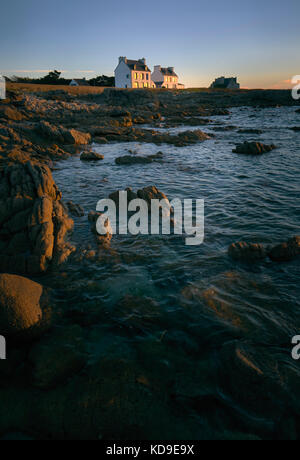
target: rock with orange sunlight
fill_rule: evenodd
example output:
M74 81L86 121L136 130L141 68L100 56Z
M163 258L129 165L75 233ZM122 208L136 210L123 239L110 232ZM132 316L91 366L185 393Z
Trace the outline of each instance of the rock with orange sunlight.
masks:
M232 244L229 248L229 256L236 260L240 261L249 262L253 262L266 259L267 254L266 250L262 244L257 244L242 242L238 242Z
M244 143L240 144L239 143L233 151L235 153L244 154L257 155L269 152L277 148L276 147L276 146L272 144L273 145L266 145L259 142L249 142L245 141Z
M50 169L46 166L39 166L27 161L27 164L16 164L5 168L0 174L0 256L0 270L9 272L23 274L35 274L47 271L51 264L61 264L74 249L66 240L66 234L73 228L73 221L69 218L66 210L61 201L61 194L54 181Z
M47 294L41 285L34 282L26 278L18 276L6 274L0 274L0 327L1 333L14 338L23 339L31 338L37 336L45 327L49 320L49 314Z

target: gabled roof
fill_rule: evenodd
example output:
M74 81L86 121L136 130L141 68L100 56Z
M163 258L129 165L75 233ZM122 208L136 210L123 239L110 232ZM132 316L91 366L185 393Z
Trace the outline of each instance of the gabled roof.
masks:
M89 83L85 80L87 79L73 79L70 81L75 81L78 85L83 86L89 86Z
M178 76L174 71L173 69L169 68L161 68L161 71L164 76L169 76L178 77Z
M131 70L143 71L150 72L150 70L147 65L142 63L141 61L137 60L131 60L127 59L127 62L126 62L128 66Z

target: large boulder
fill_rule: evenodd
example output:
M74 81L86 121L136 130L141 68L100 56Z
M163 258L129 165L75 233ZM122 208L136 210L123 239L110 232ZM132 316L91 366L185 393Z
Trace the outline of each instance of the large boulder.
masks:
M277 262L285 262L290 261L294 259L300 255L300 236L295 236L287 241L287 242L282 243L272 248L268 254L271 260Z
M250 154L257 155L269 152L275 149L277 147L274 145L266 145L259 142L249 142L245 141L245 142L236 146L236 149L233 150L234 153L245 154Z
M66 210L61 201L61 194L54 181L50 169L46 166L39 166L27 161L27 164L16 164L9 166L0 172L0 271L24 274L36 274L44 272L54 263L58 264L63 262L74 249L66 240L66 236L73 226L73 220L69 218Z
M62 126L56 126L52 125L48 122L42 120L38 125L37 129L40 135L49 139L53 142L56 142L64 144L70 144L85 145L91 143L91 135L88 133L83 133L74 129L67 129Z
M26 278L14 275L4 274L0 274L0 330L2 334L15 337L32 336L41 328L47 316L46 311L46 301L47 297L42 286Z
M267 255L266 250L262 244L251 244L243 242L238 242L232 244L229 248L229 256L236 260L246 262L253 262L265 259Z

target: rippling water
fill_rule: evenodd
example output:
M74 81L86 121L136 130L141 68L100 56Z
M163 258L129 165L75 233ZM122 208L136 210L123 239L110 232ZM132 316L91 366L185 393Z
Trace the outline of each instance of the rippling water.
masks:
M300 333L299 261L279 265L268 261L252 265L234 263L227 255L228 245L237 241L259 242L275 244L299 233L299 200L300 134L287 129L300 123L294 108L272 108L268 109L234 108L229 116L212 118L216 125L236 125L237 130L224 132L212 130L213 125L203 127L203 131L216 134L214 139L180 149L170 145L156 146L152 144L132 143L118 143L95 146L95 150L105 155L105 161L93 163L80 162L79 155L58 163L53 175L66 200L70 200L83 206L86 212L94 210L99 199L108 197L111 192L129 187L135 190L153 184L170 198L205 198L205 240L202 246L186 246L182 237L113 237L110 253L104 252L98 262L70 263L64 268L64 278L49 277L48 284L57 287L57 297L61 307L76 318L76 312L94 318L89 325L89 346L92 360L107 354L130 357L134 360L141 360L154 376L162 362L170 373L179 374L183 361L188 366L198 365L202 361L215 362L216 355L225 342L233 338L251 339L255 342L284 347L295 333ZM127 154L129 149L145 154L153 154L160 150L164 152L164 162L147 165L117 166L114 161L116 157ZM246 140L258 140L264 143L275 143L279 148L261 156L238 155L231 152L235 144ZM78 245L93 244L93 237L86 217L75 219L75 230L72 240ZM237 133L238 129L261 129L265 132L260 135ZM225 399L222 384L216 379L214 392ZM174 133L191 128L185 126L168 130ZM202 385L192 379L194 385Z

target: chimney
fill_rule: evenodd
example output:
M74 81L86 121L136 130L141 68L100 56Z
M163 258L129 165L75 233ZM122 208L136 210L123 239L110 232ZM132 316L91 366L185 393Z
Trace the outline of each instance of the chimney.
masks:
M119 58L119 63L123 62L122 61L126 63L127 63L127 58L122 56L120 57Z
M168 69L170 72L174 72L174 67L168 67Z
M161 71L161 65L157 65L155 66L154 67L155 72L156 70Z
M140 62L144 65L146 65L146 59L145 58L141 58L140 60L139 58L139 62Z

